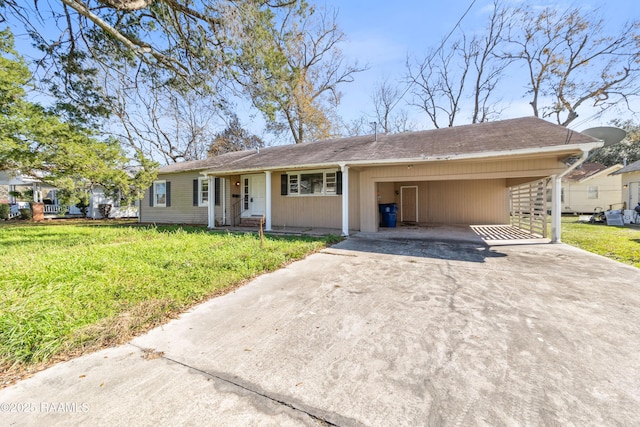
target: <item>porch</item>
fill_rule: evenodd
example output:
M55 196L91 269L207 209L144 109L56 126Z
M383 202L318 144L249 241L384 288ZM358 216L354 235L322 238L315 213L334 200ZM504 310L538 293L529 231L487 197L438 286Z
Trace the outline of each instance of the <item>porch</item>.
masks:
M509 224L495 225L468 225L428 224L422 223L409 225L400 223L396 227L388 228L382 227L376 232L362 232L350 229L349 236L375 237L377 239L402 240L423 240L479 243L488 245L541 244L550 243L550 239ZM264 232L271 235L286 235L319 237L330 235L340 236L343 230L335 228L309 227L282 227L274 226L271 231ZM224 226L216 227L214 231L257 233L259 226L240 226Z

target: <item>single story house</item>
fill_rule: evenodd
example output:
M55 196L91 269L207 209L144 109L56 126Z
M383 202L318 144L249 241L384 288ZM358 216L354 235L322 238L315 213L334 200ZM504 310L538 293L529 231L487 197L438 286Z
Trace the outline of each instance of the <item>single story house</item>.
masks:
M621 177L622 191L622 199L626 204L629 213L625 212L625 216L630 215L630 222L639 223L639 218L636 217L633 210L638 203L640 203L640 160L636 161L636 162L629 164L613 173L613 175L618 175Z
M74 205L66 206L61 205L58 196L58 189L48 184L43 183L39 177L17 174L11 174L5 171L0 171L0 203L8 203L11 209L10 217L18 217L20 208L29 208L29 202L44 203L43 209L45 217L56 217L62 214L73 217L83 215L82 211ZM134 218L138 216L138 202L132 205L125 204L106 196L103 187L97 186L90 191L89 205L87 209L87 218L99 219L103 218L99 206L104 203L111 206L108 218ZM20 193L23 197L16 197L15 193Z
M562 181L562 213L593 213L598 208L605 210L622 208L622 177L613 173L623 168L621 164L608 167L599 163L585 163L566 175Z
M380 223L379 204L398 203L397 219L400 223L419 224L508 224L515 215L517 225L527 229L536 223L542 233L546 233L546 183L552 181L552 241L559 239L561 205L559 197L562 177L583 162L591 150L603 145L602 141L534 117L514 119L408 133L359 136L293 145L286 145L229 153L207 159L173 164L160 169L157 179L147 191L140 207L140 222L206 224L209 228L255 223L256 218L264 217L266 231L276 227L318 227L341 229L344 236L353 231L376 232Z

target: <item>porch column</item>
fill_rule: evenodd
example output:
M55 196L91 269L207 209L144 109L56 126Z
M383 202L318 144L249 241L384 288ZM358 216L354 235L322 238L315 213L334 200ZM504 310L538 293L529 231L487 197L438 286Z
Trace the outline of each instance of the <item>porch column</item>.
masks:
M215 176L208 176L208 229L214 229L215 227Z
M561 175L554 175L551 177L552 187L552 194L551 213L552 217L551 226L551 243L560 243L561 235L561 214L562 210L561 205Z
M347 237L349 234L349 176L348 171L349 167L345 164L341 164L342 180L342 236Z
M271 198L272 188L271 179L272 171L265 171L266 178L265 181L266 190L265 193L265 214L266 218L265 227L265 231L272 231L271 210L272 201Z
M220 189L221 195L220 195L222 214L222 224L225 225L227 224L227 214L226 216L227 211L226 198L227 197L226 190L226 178L220 178Z

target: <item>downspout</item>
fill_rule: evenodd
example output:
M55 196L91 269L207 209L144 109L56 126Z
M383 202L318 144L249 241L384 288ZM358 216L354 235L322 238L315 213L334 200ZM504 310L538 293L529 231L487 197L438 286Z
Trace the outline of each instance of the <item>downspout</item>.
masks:
M551 235L551 243L560 243L561 231L561 213L562 209L561 194L561 184L562 178L584 163L588 158L590 153L590 149L582 150L582 154L580 158L566 170L559 175L552 176L552 212Z

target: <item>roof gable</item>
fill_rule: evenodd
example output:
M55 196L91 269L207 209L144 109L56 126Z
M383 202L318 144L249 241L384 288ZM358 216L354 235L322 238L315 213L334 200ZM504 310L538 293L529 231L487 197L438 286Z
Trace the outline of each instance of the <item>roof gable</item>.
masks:
M605 175L611 175L623 167L619 164L608 167L599 163L585 163L563 178L563 181L572 182L582 182L597 178L598 176Z
M639 172L640 170L640 160L639 160L635 162L634 162L613 173L612 175L614 175L626 173Z

